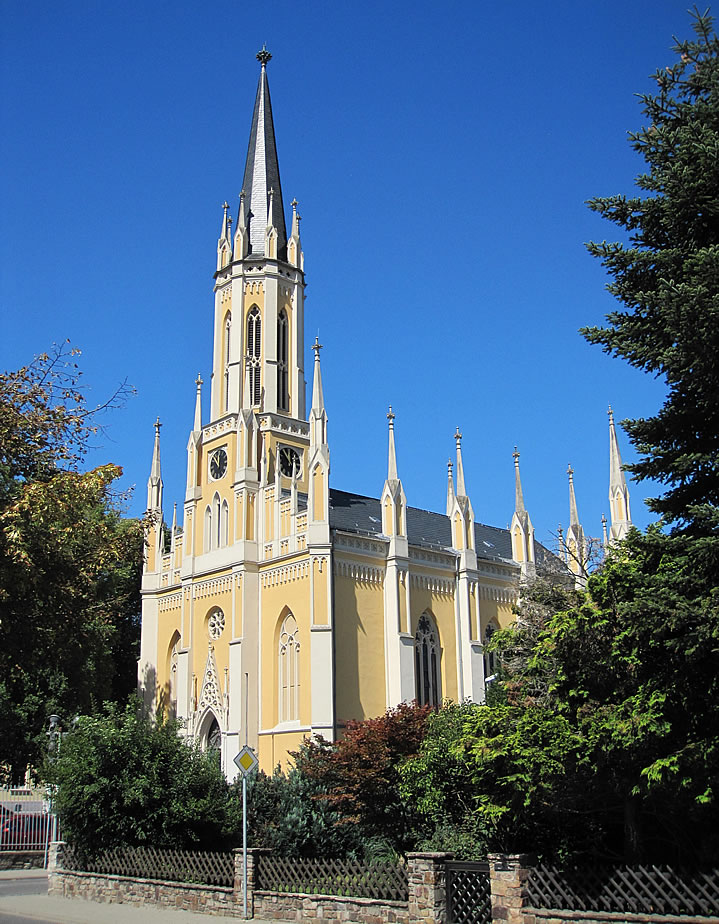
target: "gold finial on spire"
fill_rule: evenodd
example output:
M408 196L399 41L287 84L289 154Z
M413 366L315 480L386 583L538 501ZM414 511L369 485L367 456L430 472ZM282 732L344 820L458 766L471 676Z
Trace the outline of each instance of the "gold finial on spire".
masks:
M266 65L272 57L271 53L267 50L264 42L262 49L258 52L256 56L257 60L261 63L262 68L265 68Z

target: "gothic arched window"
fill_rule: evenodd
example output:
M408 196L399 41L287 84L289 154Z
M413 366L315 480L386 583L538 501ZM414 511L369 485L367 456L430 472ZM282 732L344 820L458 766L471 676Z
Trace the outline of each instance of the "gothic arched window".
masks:
M231 314L228 313L225 321L225 340L224 363L224 401L225 413L229 412L229 388L230 366L231 321Z
M221 730L216 718L213 719L207 733L206 750L213 755L219 765L221 762L221 751L222 735Z
M178 685L177 678L179 658L180 638L179 632L175 631L171 639L168 656L168 709L170 717L176 717L177 713Z
M441 702L440 650L437 631L431 616L426 613L420 617L415 638L415 677L417 702L421 705L439 706Z
M484 666L485 682L494 678L497 667L497 656L495 651L488 651L486 647L497 630L497 626L493 623L489 623L485 630L483 642L485 647L484 652Z
M279 699L278 718L280 723L299 719L299 654L300 648L298 627L295 618L292 613L288 613L284 620L280 630L278 652L278 695Z
M204 517L203 551L206 552L210 551L211 547L212 527L212 515L211 508L207 506Z
M227 546L229 542L229 509L227 501L223 501L221 509L220 522L220 545L223 547Z
M220 498L218 494L216 493L213 499L213 510L212 514L213 524L212 534L213 534L212 548L219 548L221 545L221 517Z
M286 312L283 308L279 314L277 324L277 394L278 406L280 410L289 410L288 371L288 320Z
M260 404L261 394L261 320L260 313L257 307L253 307L248 314L247 327L247 363L249 371L249 399L251 404L255 406Z

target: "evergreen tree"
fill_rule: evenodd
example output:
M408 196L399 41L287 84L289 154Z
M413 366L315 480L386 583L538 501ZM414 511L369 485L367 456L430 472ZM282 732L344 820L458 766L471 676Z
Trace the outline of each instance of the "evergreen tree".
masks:
M659 93L640 96L648 124L629 138L646 162L648 171L637 178L637 186L648 195L631 197L618 195L590 200L589 207L622 228L627 233L627 243L593 242L587 245L614 278L607 288L622 305L608 316L609 327L582 330L589 341L666 381L669 394L656 416L623 422L642 459L627 467L640 480L652 477L667 486L664 495L649 502L652 509L677 525L700 528L708 515L715 523L719 499L719 207L719 43L711 17L694 9L695 39L676 43L677 63L653 75Z

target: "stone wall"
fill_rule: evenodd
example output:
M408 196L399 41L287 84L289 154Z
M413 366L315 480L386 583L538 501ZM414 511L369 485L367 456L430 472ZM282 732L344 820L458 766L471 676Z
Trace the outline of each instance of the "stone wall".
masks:
M351 922L355 924L408 924L407 902L352 897L315 895L298 893L254 892L253 915L259 919L297 922L309 919L314 921Z
M235 894L232 888L213 887L125 877L81 872L59 871L50 874L48 891L49 895L91 900L103 903L117 903L140 906L154 905L161 908L168 908L229 917L242 917L242 904L235 901Z
M453 855L445 853L413 853L408 855L408 902L316 894L270 892L256 889L255 860L260 851L250 849L248 853L247 880L247 915L270 921L303 922L309 920L347 924L447 924L446 863ZM243 889L242 850L235 851L234 887L214 887L62 870L62 842L51 845L48 865L50 894L108 902L165 907L229 917L243 917ZM526 855L492 855L488 856L489 864L493 922L504 924L656 924L719 924L719 917L707 917L547 910L529 906L526 887L533 859Z
M400 901L314 894L269 892L255 889L255 858L262 851L249 849L248 853L247 876L247 911L249 917L290 922L309 919L349 924L446 924L445 860L452 855L437 853L415 853L408 856L409 901ZM64 870L62 841L51 844L48 864L49 880L49 894L71 898L82 898L101 902L159 906L229 917L243 917L243 883L242 850L235 851L235 867L234 886L224 888Z
M0 870L16 870L38 868L44 868L45 864L45 850L15 850L13 851L4 851L0 852Z

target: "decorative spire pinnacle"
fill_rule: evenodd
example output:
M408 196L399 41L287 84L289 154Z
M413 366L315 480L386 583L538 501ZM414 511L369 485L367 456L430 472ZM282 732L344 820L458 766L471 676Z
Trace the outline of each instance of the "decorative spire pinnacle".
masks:
M293 457L293 463L291 479L290 496L290 508L292 514L296 514L298 510L297 492L298 492L298 461Z
M516 445L513 454L515 470L515 512L520 515L525 513L525 509L520 475L519 462L520 455Z
M245 197L245 216L240 225L248 231L249 241L248 253L265 255L266 228L273 227L277 230L277 255L281 260L286 258L287 239L275 135L266 66L271 56L264 46L257 56L262 66L257 89L243 182Z
M228 215L229 205L226 200L225 200L222 206L223 210L223 215L220 239L222 241L227 239L228 243L230 239L229 226L231 223L231 219L228 220Z
M194 422L193 430L198 433L202 428L202 417L201 390L203 381L199 372L195 381L196 387L196 398Z
M313 389L312 410L318 413L322 413L325 409L324 403L320 361L320 351L323 347L319 342L318 335L315 340L312 346L314 353L314 366Z
M608 548L607 519L604 513L602 513L601 519L602 525L603 543L603 548L606 549Z
M150 510L162 510L162 500L163 484L161 474L160 449L160 429L162 425L158 416L154 426L155 434L150 476L148 480L147 507Z
M447 516L450 516L453 510L455 494L453 475L453 464L450 458L447 460L448 472L447 495Z
M274 187L270 187L268 194L267 223L268 221L267 228L269 231L273 226L272 222L273 216Z
M260 62L263 69L265 68L267 63L271 60L272 56L270 52L266 48L265 42L262 48L257 54L256 57L259 62Z
M301 219L297 211L298 203L296 199L293 199L291 204L292 208L292 224L291 237L298 239L300 235L299 228L299 223Z
M466 493L461 446L462 435L457 426L454 437L456 444L457 468L457 486L456 493L458 497L462 497L466 496Z
M389 435L388 462L388 470L387 481L398 481L394 431L394 422L395 416L390 405L387 415Z
M623 539L631 526L631 519L629 493L622 465L612 408L610 405L608 409L609 423L610 476L609 491L611 526L611 540Z
M579 526L579 521L573 478L574 471L569 463L567 471L569 482L570 512L570 526Z

